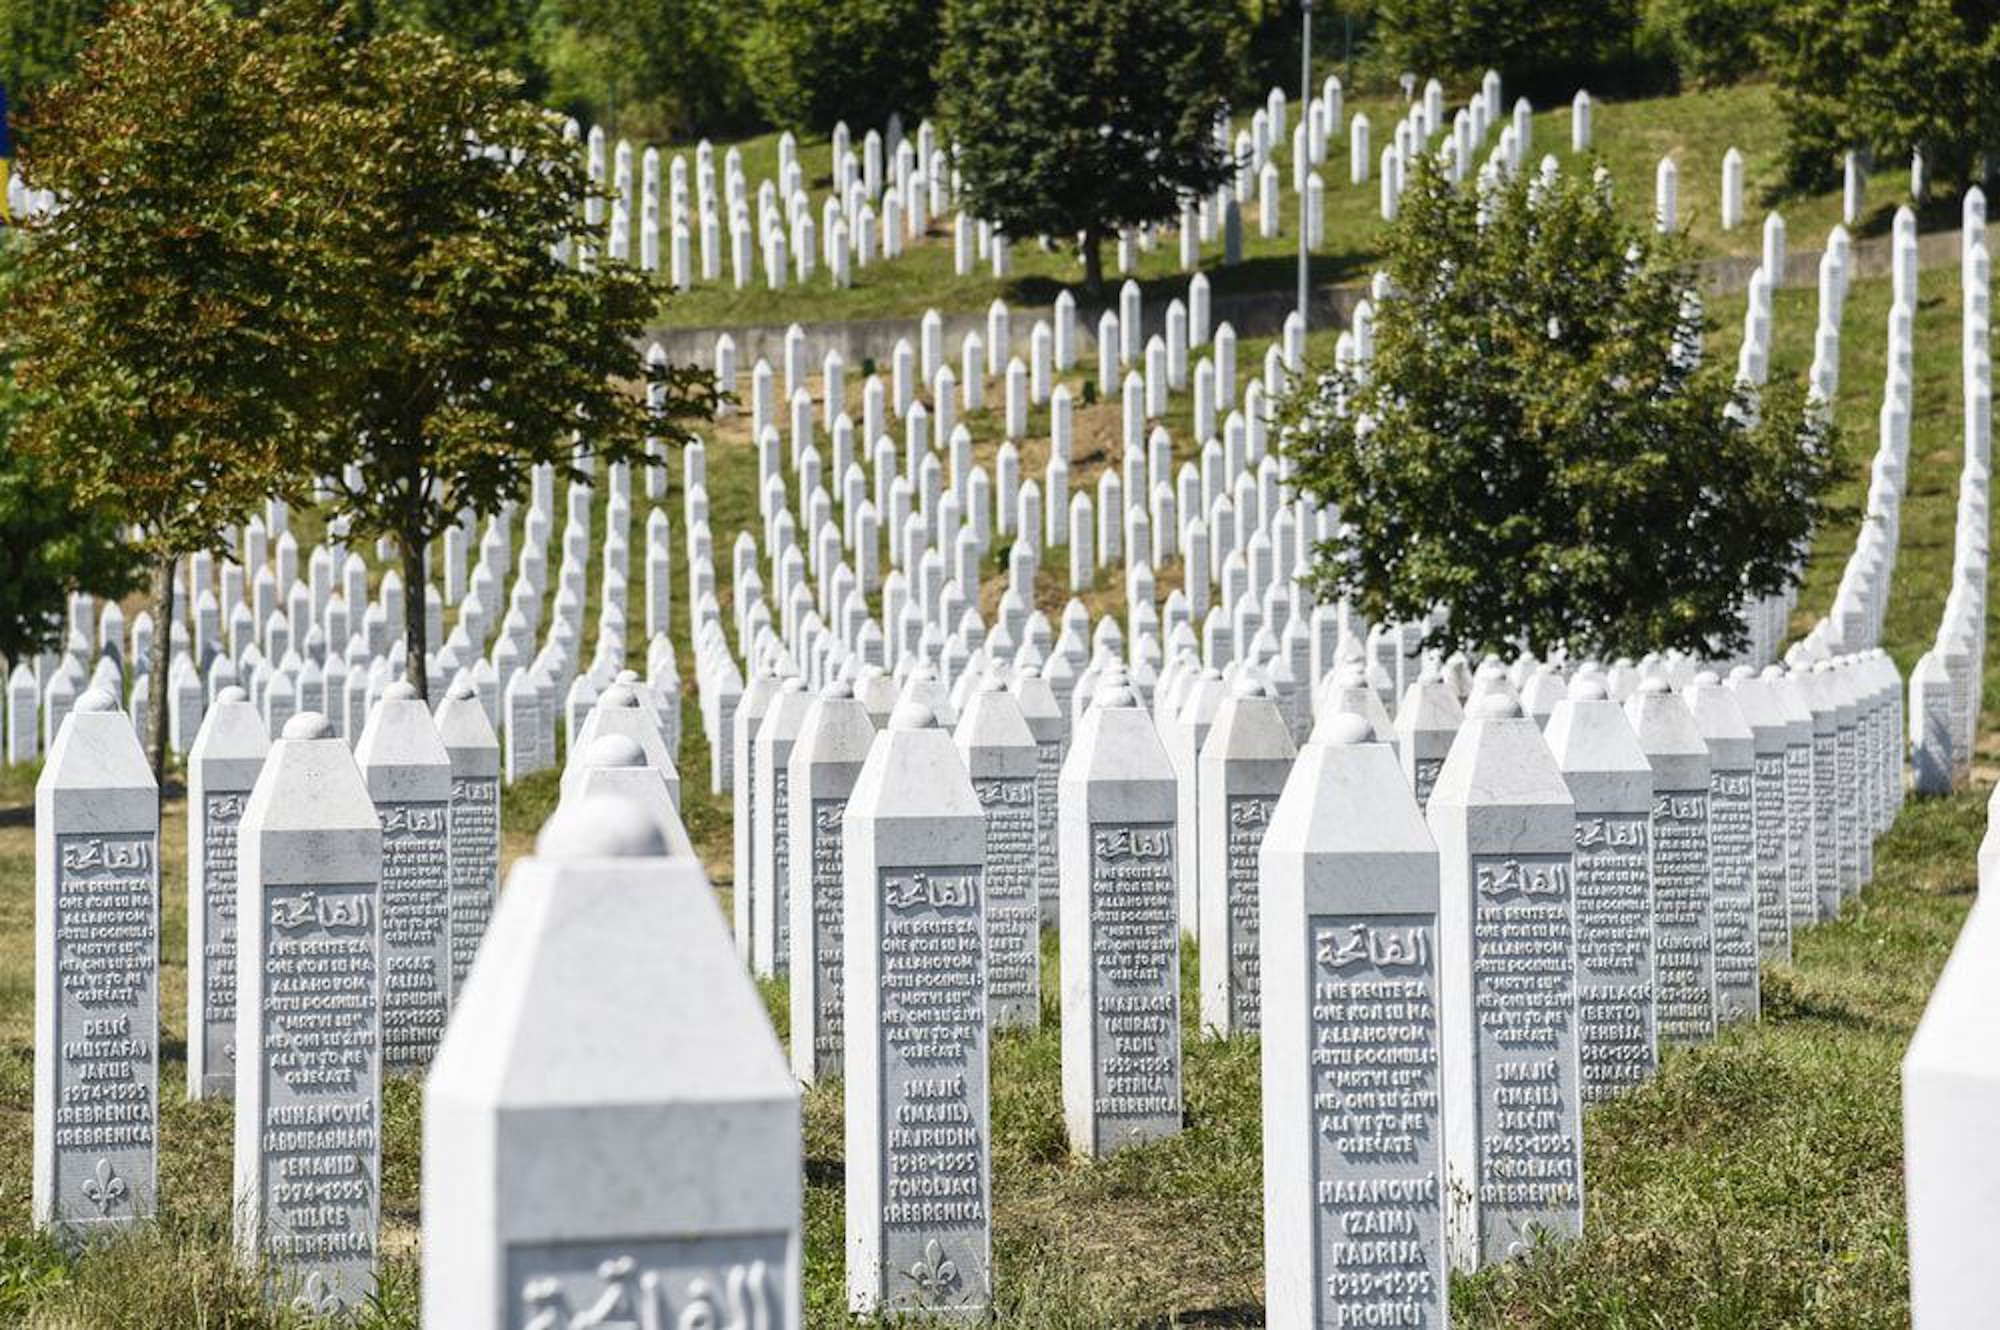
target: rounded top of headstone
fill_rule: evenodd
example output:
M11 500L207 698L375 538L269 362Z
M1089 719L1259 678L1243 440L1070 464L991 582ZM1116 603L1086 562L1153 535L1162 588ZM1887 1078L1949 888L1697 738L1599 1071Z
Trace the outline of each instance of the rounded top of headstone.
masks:
M217 704L243 702L247 700L247 694L243 688L237 685L230 685L223 688L217 695L215 700Z
M1693 686L1704 687L1710 687L1719 686L1721 679L1717 672L1708 668L1697 673L1692 681Z
M1471 714L1477 718L1500 719L1519 718L1522 714L1518 699L1508 691L1497 690L1484 695L1474 707Z
M1758 677L1768 680L1775 681L1782 680L1787 677L1787 670L1782 666L1774 663L1765 667Z
M1007 692L1007 685L1005 680L998 672L985 675L978 682L978 692L982 694L995 694Z
M107 690L100 687L90 687L76 701L73 708L76 712L93 713L111 712L118 709L115 697Z
M451 700L462 701L470 699L476 696L477 691L474 685L467 679L460 679L453 682L447 692L447 698Z
M1040 679L1042 670L1038 664L1026 663L1015 665L1015 673L1017 678L1026 679Z
M1122 678L1111 686L1100 688L1095 697L1095 704L1102 708L1135 708L1139 705L1136 695L1129 687L1125 686Z
M880 665L871 662L863 665L858 675L861 680L871 680L882 676L886 673Z
M1585 675L1574 679L1567 690L1567 697L1573 701L1602 701L1608 698L1608 691L1603 681L1594 676Z
M1221 668L1210 666L1202 669L1199 676L1203 681L1218 682L1224 678Z
M781 683L779 691L785 693L799 693L805 691L805 684L803 679L796 675L787 675Z
M913 699L899 702L890 715L889 729L902 731L927 729L937 725L936 713L928 706Z
M638 704L637 696L631 688L621 684L614 684L605 690L598 700L598 705L613 708L636 708Z
M662 825L639 802L619 796L600 795L561 804L544 826L536 841L536 857L558 862L603 858L664 857L668 852Z
M632 684L639 680L638 672L628 669L618 672L615 677L614 682L621 684Z
M605 734L595 738L583 755L585 765L591 767L628 768L645 766L646 762L645 754L640 744L630 736L621 734Z
M1238 698L1254 698L1268 695L1263 681L1253 672L1246 671L1238 673L1231 685L1231 695Z
M1815 673L1831 673L1835 667L1831 661L1827 660L1819 660L1811 664L1810 669Z
M304 711L296 714L287 720L282 728L281 737L288 740L317 740L333 738L334 730L330 720L320 712Z
M1373 727L1366 718L1352 711L1343 711L1329 717L1319 733L1322 741L1333 746L1350 746L1370 742L1373 737Z
M1636 692L1641 695L1657 695L1672 692L1671 687L1665 679L1655 675L1650 675L1639 682Z
M854 688L851 680L837 677L829 682L822 690L822 697L838 699L852 698L854 694Z
M1441 664L1435 658L1426 657L1419 671L1418 682L1427 685L1433 685L1441 683L1443 679Z
M417 697L417 692L413 684L405 680L398 680L389 684L384 690L382 696L384 701L396 701L413 699Z
M1733 680L1747 679L1756 677L1756 671L1748 665L1738 665L1730 671L1729 678Z

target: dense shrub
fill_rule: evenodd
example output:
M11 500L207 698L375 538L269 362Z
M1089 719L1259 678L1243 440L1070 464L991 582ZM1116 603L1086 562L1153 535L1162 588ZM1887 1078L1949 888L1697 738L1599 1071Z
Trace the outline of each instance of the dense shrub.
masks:
M821 134L843 119L857 132L881 125L898 112L909 122L929 109L933 95L932 70L938 55L940 5L934 0L768 0L744 36L742 68L762 115L774 126Z

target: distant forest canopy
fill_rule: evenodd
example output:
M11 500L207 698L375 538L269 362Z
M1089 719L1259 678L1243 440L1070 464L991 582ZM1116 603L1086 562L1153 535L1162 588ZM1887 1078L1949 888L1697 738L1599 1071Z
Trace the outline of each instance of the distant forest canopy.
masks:
M886 118L883 89L893 89L901 113L911 121L931 110L941 0L347 0L354 32L403 27L431 33L515 72L526 96L628 138L657 141L741 135L774 128L823 133L843 117L858 131ZM0 81L13 95L15 113L32 115L36 91L63 77L113 0L0 0ZM1243 10L1247 57L1243 101L1258 99L1273 82L1289 88L1298 80L1299 0L1234 0ZM1373 5L1362 0L1316 0L1315 53L1326 68L1363 45ZM237 10L256 9L256 0L231 0Z

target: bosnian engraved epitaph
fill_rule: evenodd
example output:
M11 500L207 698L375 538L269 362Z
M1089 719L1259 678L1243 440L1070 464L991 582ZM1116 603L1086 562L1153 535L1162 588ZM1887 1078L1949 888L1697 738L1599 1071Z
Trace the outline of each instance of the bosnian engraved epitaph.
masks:
M1709 854L1713 901L1715 999L1718 1019L1727 1022L1755 1016L1759 1008L1758 941L1755 888L1755 835L1751 770L1716 771L1712 774L1709 807Z
M1694 1043L1713 1037L1715 1031L1714 914L1709 872L1709 797L1706 790L1657 791L1652 815L1655 973L1660 1038L1672 1043Z
M397 802L378 805L383 831L381 950L384 974L382 1023L384 1061L390 1071L419 1070L426 1066L444 1030L452 962L449 917L447 832L448 804L440 802Z
M816 978L811 1037L815 1045L818 1077L838 1077L842 1069L843 1033L842 969L843 965L842 820L847 798L815 799L812 803L812 915L815 938L813 952Z
M1305 940L1313 983L1311 1008L1313 1249L1318 1306L1311 1324L1322 1326L1438 1326L1443 1324L1442 1211L1438 1131L1439 1098L1434 917L1428 915L1312 916Z
M979 868L884 869L880 874L882 1079L883 1261L888 1276L884 1307L899 1310L984 1306L990 1282L984 1270L990 1231L986 1127L987 1067Z
M204 922L201 937L200 993L197 999L201 1016L199 1027L189 1029L188 1038L203 1042L203 1094L229 1094L233 1086L236 989L237 832L248 791L204 792L198 814L201 830L199 849L203 862L203 887L199 904Z
M1477 1048L1476 1160L1474 1181L1483 1222L1483 1258L1489 1262L1511 1258L1532 1245L1533 1231L1552 1215L1575 1211L1581 1204L1580 1134L1574 1069L1577 1063L1572 976L1572 868L1569 855L1475 855L1470 862L1474 895L1472 989Z
M1036 886L1038 842L1053 839L1038 834L1035 818L1036 791L1034 778L975 778L973 784L987 817L986 910L985 923L988 953L987 998L992 1028L1033 1028L1039 1021L1039 946L1041 915Z
M1575 863L1578 1042L1585 1104L1608 1100L1642 1082L1656 1064L1652 938L1652 898L1648 868L1647 817L1643 814L1579 815L1576 821Z
M151 1215L156 1191L158 978L157 835L147 834L58 834L57 851L53 957L58 988L53 1038L40 1048L37 1062L47 1062L53 1079L53 1207L37 1217L71 1232L83 1232Z
M1094 998L1090 1014L1099 1051L1094 1067L1092 1153L1103 1154L1125 1143L1149 1140L1178 1131L1181 1111L1179 1024L1179 955L1172 823L1091 825L1090 880L1087 887Z
M264 1159L259 1207L263 1218L262 1251L298 1277L288 1285L300 1310L321 1314L358 1304L372 1286L376 1253L380 1150L380 1048L378 1044L377 897L372 884L276 887L266 890L262 936L261 1115L256 1134Z
M450 805L450 866L449 929L451 960L451 992L455 994L469 969L485 933L493 908L499 863L499 780L495 777L454 777Z
M1231 1030L1255 1034L1259 1028L1260 986L1259 961L1259 853L1276 798L1264 795L1232 795L1227 799L1225 844L1228 933L1227 963L1230 973L1230 1000Z

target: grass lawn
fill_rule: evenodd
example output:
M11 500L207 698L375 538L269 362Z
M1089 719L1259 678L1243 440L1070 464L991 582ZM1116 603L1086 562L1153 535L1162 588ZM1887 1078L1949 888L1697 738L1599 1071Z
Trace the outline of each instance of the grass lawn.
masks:
M1907 1320L1897 1076L1899 1058L1973 894L1974 857L1993 760L1983 756L1978 791L1910 807L1877 851L1877 881L1836 920L1800 937L1792 965L1765 967L1766 1018L1697 1050L1671 1052L1647 1087L1586 1117L1586 1237L1459 1283L1453 1294L1460 1323L1475 1326L1874 1326ZM1040 1033L996 1038L992 1066L996 1286L1007 1323L1031 1326L1251 1325L1261 1322L1260 1125L1256 1041L1201 1039L1191 1018L1185 1028L1187 1128L1179 1137L1091 1164L1069 1156L1060 1119L1056 1006L1049 1000ZM231 1142L228 1104L184 1104L185 811L176 791L163 830L162 1221L148 1232L76 1257L56 1250L28 1229L32 1024L32 770L0 772L0 1322L43 1327L289 1326L291 1313L267 1309L226 1257ZM1960 440L1956 274L1926 272L1917 322L1916 419L1887 643L1906 673L1932 633L1946 590ZM840 1094L837 1085L806 1095L807 1299L812 1325L842 1322ZM403 1080L387 1094L384 1293L364 1325L415 1326L419 1089ZM1847 307L1839 412L1856 465L1845 492L1858 502L1876 435L1887 283L1856 282ZM722 603L729 604L728 545L754 519L753 462L740 420L717 431L707 461ZM686 699L683 815L725 897L730 858L728 805L707 795L707 757L692 696ZM523 854L556 797L552 772L507 791L506 854ZM1089 483L1116 452L1116 407L1078 408L1075 484ZM1828 603L1855 530L1851 513L1822 536L1797 627ZM1783 292L1777 297L1777 364L1799 370L1810 351L1810 293ZM1740 303L1722 301L1716 354L1734 355ZM676 637L685 674L692 676L684 584L675 587ZM1060 558L1050 558L1041 590L1045 608L1067 596ZM971 419L982 459L998 446L991 412ZM1054 936L1044 937L1045 993L1056 993ZM1107 610L1123 597L1108 577L1087 598ZM1040 474L1046 439L1024 447L1024 475ZM1185 956L1186 1014L1195 1012L1196 957ZM1245 343L1239 372L1250 373L1263 347ZM662 499L679 532L679 484ZM783 989L765 989L782 1034ZM1160 595L1179 582L1172 564L1161 569ZM635 485L635 525L645 519L644 485Z
M1767 84L1625 102L1599 102L1595 107L1593 149L1613 174L1621 206L1639 220L1653 217L1655 166L1670 153L1679 167L1679 221L1702 253L1742 255L1760 252L1762 213L1774 207L1785 215L1791 249L1818 249L1841 214L1838 190L1799 195L1785 190L1780 165L1784 127ZM741 292L732 288L725 254L722 281L665 299L658 323L668 327L701 327L920 316L926 309L977 310L998 297L1023 306L1047 306L1063 286L1082 287L1082 268L1073 251L1045 252L1029 241L1014 245L1012 277L995 280L984 265L974 276L955 277L949 215L899 258L854 269L851 288L835 290L822 268L807 284L767 291L760 277ZM1351 185L1347 136L1337 137L1320 172L1326 188L1324 241L1312 258L1315 284L1363 280L1380 240L1378 158L1402 112L1401 99L1350 98L1346 113L1366 112L1372 125L1370 180ZM1296 273L1296 216L1288 216L1277 239L1260 237L1254 188L1244 211L1244 263L1221 268L1219 240L1203 250L1215 292L1291 289ZM1141 254L1132 275L1164 301L1184 286L1176 240L1168 235L1151 253ZM1870 185L1858 235L1886 234L1896 205L1906 197L1907 179L1887 167ZM1580 160L1570 152L1570 110L1566 104L1534 115L1530 161L1551 153L1567 166ZM1730 231L1720 229L1720 184L1723 156L1734 145L1746 158L1745 223ZM801 142L800 160L816 207L831 187L831 151L824 139ZM739 143L751 188L776 171L776 135L764 135ZM1288 140L1278 152L1288 211L1292 213ZM1938 204L1925 225L1956 225L1952 205ZM1108 282L1115 273L1115 245L1104 256ZM1498 142L1496 125L1485 148ZM1464 105L1462 93L1446 105Z

